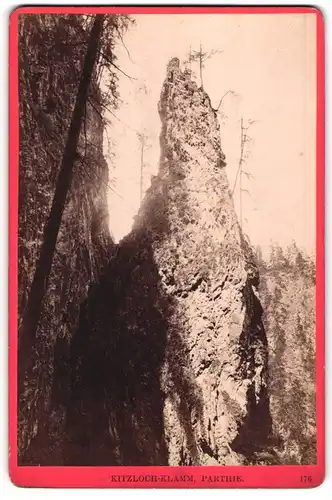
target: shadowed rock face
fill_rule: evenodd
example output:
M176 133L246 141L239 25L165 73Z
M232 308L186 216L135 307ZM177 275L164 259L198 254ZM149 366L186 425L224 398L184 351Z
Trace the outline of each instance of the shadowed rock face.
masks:
M264 446L271 430L267 384L267 342L261 318L262 310L257 292L259 277L252 256L239 228L225 171L225 158L220 145L219 125L208 95L191 80L189 74L180 70L178 59L170 61L162 91L159 107L162 124L160 169L144 199L132 231L117 247L117 253L99 283L93 286L81 310L80 325L71 344L71 395L67 413L67 442L64 454L68 465L148 465L188 465L253 463L254 454Z
M37 341L32 353L20 353L20 359L31 358L33 367L26 375L25 389L19 395L18 461L22 465L56 465L62 463L62 440L64 436L67 404L70 398L68 393L69 373L69 348L73 334L77 328L81 303L86 299L90 285L96 281L107 265L114 249L108 227L107 198L108 168L103 153L103 125L98 107L87 105L84 126L79 140L78 155L74 170L74 177L63 215L37 335ZM54 40L64 39L69 46L76 43L78 36L88 36L83 30L78 16L58 16L54 23L51 16L34 16L21 14L19 19L20 151L19 175L18 316L18 328L21 326L33 277L43 238L43 231L51 206L60 164L76 98L78 83L77 73L81 71L86 51L85 44L76 44L71 53L48 49L54 45ZM96 75L92 77L91 94L96 101L100 96ZM54 132L49 133L42 118L45 114ZM84 155L86 163L79 161ZM86 136L90 142L86 147Z

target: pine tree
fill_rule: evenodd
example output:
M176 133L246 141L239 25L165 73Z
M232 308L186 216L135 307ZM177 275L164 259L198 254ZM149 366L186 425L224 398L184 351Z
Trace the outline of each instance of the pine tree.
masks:
M200 47L198 51L192 50L191 47L188 55L188 59L184 62L189 63L190 67L190 71L191 69L191 64L197 62L198 62L199 66L199 71L201 88L203 89L203 70L205 66L205 62L215 55L222 52L221 50L212 50L208 52L203 51L202 43L200 43Z

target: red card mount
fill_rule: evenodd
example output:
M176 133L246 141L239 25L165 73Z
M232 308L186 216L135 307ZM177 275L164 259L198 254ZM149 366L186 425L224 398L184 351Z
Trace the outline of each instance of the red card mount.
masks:
M26 487L142 488L313 488L324 480L324 31L322 12L310 7L46 7L19 7L10 15L9 354L9 460L12 483Z

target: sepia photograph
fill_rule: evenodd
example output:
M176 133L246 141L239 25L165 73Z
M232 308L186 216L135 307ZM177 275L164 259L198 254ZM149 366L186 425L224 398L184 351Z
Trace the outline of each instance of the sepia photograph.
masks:
M19 117L18 209L17 398L17 466L284 466L317 464L316 374L317 86L317 12L272 14L214 13L145 13L142 7L140 13L60 13L20 13L17 17Z

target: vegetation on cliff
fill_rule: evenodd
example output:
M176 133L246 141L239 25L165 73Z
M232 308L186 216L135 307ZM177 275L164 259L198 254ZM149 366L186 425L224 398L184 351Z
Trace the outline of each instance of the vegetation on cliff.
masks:
M63 432L57 428L64 419L68 371L68 351L71 335L77 326L80 304L85 300L89 286L98 279L112 252L112 242L109 236L106 191L108 180L108 168L103 155L103 107L108 106L114 108L118 102L116 57L107 62L117 40L121 38L129 22L127 16L107 16L102 37L99 41L98 60L93 69L87 97L83 103L83 125L80 130L71 186L65 204L49 279L37 332L37 339L31 350L20 350L20 368L29 360L28 370L21 377L19 425L18 439L20 460L33 461L33 448L38 448L37 462L47 463L49 455L53 462L61 459L54 454L53 446L60 447ZM21 15L19 19L20 168L19 183L19 328L21 329L37 261L44 241L43 231L49 214L77 94L89 36L95 16L67 15ZM101 93L100 82L102 76L107 83L107 90ZM58 365L62 374L55 374Z
M261 278L260 295L264 311L264 319L269 343L270 403L274 434L280 438L278 453L280 464L316 464L316 355L315 278L315 262L294 244L283 250L278 244L272 245L270 255L267 259L263 259L261 252L258 248L258 262Z

